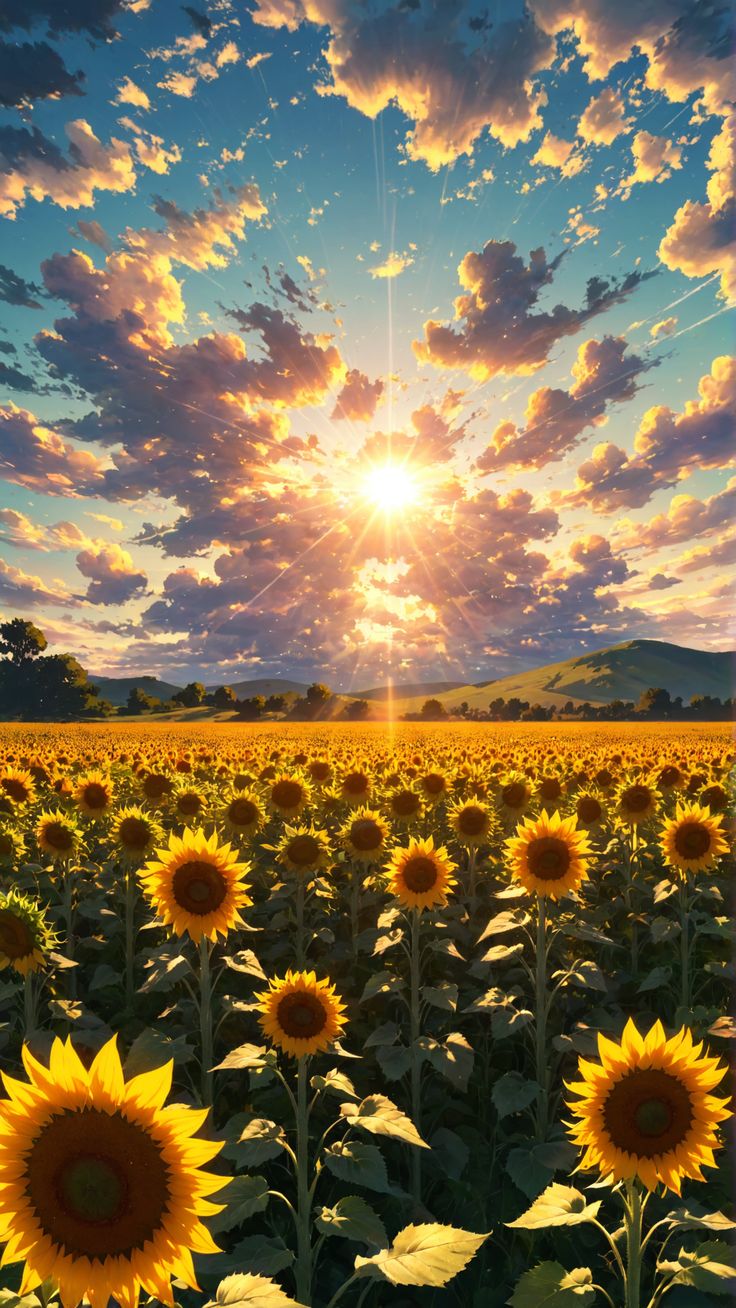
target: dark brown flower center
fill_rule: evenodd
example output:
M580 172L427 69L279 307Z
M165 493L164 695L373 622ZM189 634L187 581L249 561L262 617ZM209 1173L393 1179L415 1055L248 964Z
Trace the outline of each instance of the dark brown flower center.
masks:
M519 808L525 803L527 796L527 790L525 785L520 780L509 784L502 788L501 794L503 802L508 808Z
M319 1034L323 1029L327 1020L327 1013L320 999L314 993L303 991L295 991L283 997L278 1004L277 1014L280 1027L286 1035L297 1038L309 1039Z
M409 789L396 792L392 797L391 802L392 809L395 815L399 817L407 817L416 814L420 806L420 801L419 796Z
M356 849L362 852L370 852L379 849L383 840L383 833L381 828L375 820L367 818L361 818L353 822L350 829L350 841Z
M320 782L326 780L330 774L330 763L320 760L315 760L309 764L309 772L313 779Z
M227 817L232 825L246 827L257 821L259 815L257 806L251 800L241 797L232 801L228 807L227 812Z
M679 783L681 776L680 770L674 765L667 765L660 771L659 776L660 784L666 787L673 787Z
M35 945L34 937L27 924L9 909L1 909L0 914L0 953L10 960L26 957L33 952Z
M570 852L566 843L562 840L555 837L547 836L530 841L527 855L530 872L540 880L558 880L565 876L570 866Z
M172 789L172 783L170 779L164 775L158 774L151 774L145 778L143 785L143 789L147 798L152 799L158 799L170 793Z
M685 1139L693 1121L691 1099L686 1086L676 1077L659 1069L649 1069L632 1071L614 1085L607 1096L603 1109L604 1124L613 1144L619 1149L639 1157L652 1158L677 1148Z
M625 808L632 813L642 813L648 808L651 802L651 792L647 786L637 784L630 787L623 793L622 800Z
M13 854L14 850L14 846L12 838L6 833L0 833L0 857L7 857Z
M445 787L445 779L441 774L435 773L429 773L423 779L423 784L426 791L430 794L434 795L442 793Z
M30 795L30 791L28 787L22 780L7 777L0 780L0 784L8 796L16 802L26 802Z
M354 772L347 775L343 782L343 790L352 795L357 795L365 793L369 788L369 782L367 777L361 772Z
M198 814L203 806L202 797L195 792L188 792L179 796L177 803L178 811L184 815L189 816Z
M474 805L468 805L463 808L458 817L458 825L462 833L468 836L476 836L481 834L485 831L488 820L487 815L483 809Z
M323 848L317 838L310 834L300 834L289 841L286 850L288 858L295 864L299 866L310 866L318 861Z
M598 800L591 796L583 796L578 800L576 808L578 817L581 822L588 824L598 821L602 814L602 807Z
M124 846L133 850L141 850L145 849L149 841L151 833L149 825L141 818L129 816L121 821L119 828L119 839Z
M173 895L178 905L191 914L199 916L204 916L216 911L221 905L227 894L227 884L220 870L212 864L204 861L193 860L184 863L175 871L172 882Z
M65 1112L52 1117L32 1145L27 1164L27 1194L43 1234L74 1258L102 1259L128 1255L151 1239L161 1226L169 1205L169 1174L158 1145L143 1128L118 1115L93 1109Z
M436 884L438 872L435 862L429 857L425 855L412 855L403 866L403 879L407 888L414 893L423 893L431 889Z
M605 788L610 786L613 781L613 776L609 769L603 768L597 771L595 775L595 780L598 785Z
M562 788L561 784L557 778L545 778L540 785L540 794L544 799L551 800L559 798L562 793Z
M300 784L295 781L286 779L277 782L273 787L271 793L272 802L278 807L289 809L298 807L303 798L303 790Z
M93 782L88 784L83 788L82 795L83 800L87 807L93 809L104 809L108 802L109 797L106 789L101 783Z
M674 838L675 849L685 859L692 860L700 858L709 851L711 844L711 836L707 827L696 821L682 823L677 827Z
M728 797L724 788L717 784L715 784L706 788L702 793L701 798L701 802L708 807L713 812L719 812L724 810L728 801Z
M73 834L61 821L50 821L43 826L43 836L46 843L56 850L63 852L68 852L74 847L74 839Z

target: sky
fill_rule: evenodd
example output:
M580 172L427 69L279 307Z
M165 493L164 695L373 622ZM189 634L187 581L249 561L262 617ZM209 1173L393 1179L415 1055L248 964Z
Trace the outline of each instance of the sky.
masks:
M192 0L4 0L0 31L0 620L24 616L97 675L149 674L218 683L268 675L356 690L388 680L482 680L640 637L724 650L736 537L734 302L736 298L736 99L727 7L690 0L484 0Z

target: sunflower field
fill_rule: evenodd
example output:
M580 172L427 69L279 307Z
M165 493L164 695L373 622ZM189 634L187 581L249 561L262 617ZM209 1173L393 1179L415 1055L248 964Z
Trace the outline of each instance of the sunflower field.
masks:
M733 828L729 777L734 757L725 726L352 725L124 724L2 728L0 746L0 984L3 1096L0 1100L0 1308L107 1308L155 1301L184 1308L357 1308L462 1305L466 1308L700 1308L727 1302L736 1287L726 1138L732 1126L727 1073L733 1044L729 841Z

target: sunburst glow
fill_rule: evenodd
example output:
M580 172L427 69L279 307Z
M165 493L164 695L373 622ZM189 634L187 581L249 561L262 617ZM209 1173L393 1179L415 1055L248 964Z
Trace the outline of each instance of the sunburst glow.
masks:
M386 463L371 470L365 481L365 495L379 510L387 514L394 514L417 502L419 495L419 488L416 480L406 468L399 464Z

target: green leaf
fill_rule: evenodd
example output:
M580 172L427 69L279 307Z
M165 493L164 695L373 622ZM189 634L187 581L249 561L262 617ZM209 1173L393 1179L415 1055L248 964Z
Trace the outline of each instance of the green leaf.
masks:
M244 1044L232 1050L214 1070L243 1069L253 1069L266 1067L268 1060L268 1051L266 1047L261 1047L250 1044Z
M388 1179L385 1161L379 1148L374 1145L355 1141L335 1142L324 1154L325 1166L338 1178L351 1184L359 1184L369 1189L382 1193L391 1193L392 1189Z
M642 993L663 988L669 983L673 969L667 966L659 966L652 969L640 984L637 993Z
M245 949L230 955L225 955L222 960L229 969L254 976L263 981L267 980L266 974L253 951Z
M260 1176L241 1175L231 1179L225 1187L212 1197L213 1202L224 1204L223 1210L210 1219L210 1226L213 1232L231 1230L256 1213L265 1210L269 1200L269 1189L266 1180Z
M702 1244L693 1252L681 1248L676 1260L658 1263L658 1269L673 1277L671 1285L687 1285L711 1294L720 1295L732 1295L735 1289L736 1273L733 1262L734 1254L732 1247L722 1241L709 1241Z
M465 1090L473 1068L474 1052L465 1037L460 1032L451 1032L442 1043L434 1041L427 1043L425 1053L430 1064L456 1087L461 1090Z
M575 967L569 970L566 984L576 985L606 993L607 985L605 977L599 966L594 961L585 960L577 962Z
M385 1045L377 1048L376 1058L386 1079L390 1081L395 1081L401 1079L411 1067L411 1053L408 1047L401 1045Z
M238 1273L228 1276L218 1285L214 1299L205 1303L204 1308L278 1308L301 1308L303 1307L287 1295L271 1278L258 1275Z
M388 1136L418 1147L429 1148L410 1119L398 1109L392 1101L383 1095L376 1094L367 1097L357 1105L348 1103L340 1105L340 1112L350 1125L359 1127L373 1134Z
M511 1149L506 1160L506 1170L520 1191L530 1199L536 1198L552 1181L553 1170L534 1157L534 1145L529 1142Z
M390 1248L384 1249L370 1258L356 1257L355 1266L358 1275L376 1277L395 1285L444 1286L465 1267L488 1236L430 1222L429 1224L409 1225L399 1232Z
M536 1081L527 1080L518 1071L508 1071L494 1084L491 1094L492 1101L497 1111L499 1119L521 1111L530 1106L536 1099L539 1088Z
M399 977L386 970L382 970L370 977L364 988L360 1002L364 1002L379 995L383 995L395 992L403 988L403 984Z
M504 910L497 914L489 921L478 939L477 944L481 943L492 936L506 933L522 927L528 924L530 920L529 915L521 910Z
M378 1026L373 1031L369 1033L364 1041L364 1048L385 1045L389 1045L395 1043L400 1034L400 1027L394 1022L389 1021Z
M578 1268L569 1273L557 1262L545 1262L526 1272L517 1284L511 1299L507 1301L511 1308L587 1308L595 1303L597 1298L590 1269Z
M244 1128L237 1141L237 1149L238 1165L246 1167L255 1166L268 1159L275 1157L284 1147L285 1137L283 1129L275 1123L266 1119L254 1118Z
M147 975L138 992L144 994L169 990L175 986L181 978L191 972L191 965L185 956L181 955L172 956L164 954L149 960L146 965Z
M350 1079L337 1069L332 1069L324 1075L315 1075L310 1080L311 1087L322 1092L351 1097L357 1100L359 1098Z
M498 966L511 961L519 956L523 953L524 946L523 942L519 942L512 945L496 945L491 947L482 955L481 962L491 964Z
M470 1149L464 1140L454 1132L444 1127L439 1127L431 1137L430 1146L432 1150L434 1162L441 1172L455 1181L461 1177L470 1159Z
M247 1236L237 1243L230 1253L233 1266L239 1268L245 1265L255 1273L269 1277L290 1266L294 1261L294 1255L281 1238L268 1238L261 1235Z
M553 1183L540 1195L522 1216L506 1225L512 1228L529 1229L543 1229L548 1227L579 1224L592 1221L596 1218L601 1205L600 1200L589 1205L584 1194L575 1188Z
M532 1011L525 1009L517 1009L513 1004L508 1004L493 1011L491 1019L491 1030L493 1038L498 1040L519 1034L533 1018Z
M172 1059L178 1065L191 1060L194 1056L194 1052L186 1042L185 1036L179 1036L173 1039L162 1032L151 1028L146 1028L134 1039L124 1063L124 1070L127 1080L138 1074L161 1067Z
M380 1218L365 1200L357 1196L348 1196L340 1199L333 1208L323 1207L315 1218L315 1224L323 1234L339 1236L361 1242L379 1249L384 1248L388 1243L388 1238Z
M421 995L423 1000L432 1006L442 1010L454 1012L457 1006L458 992L458 984L446 981L442 981L433 986L422 986Z
M672 1229L686 1230L695 1229L707 1229L713 1231L724 1231L736 1229L736 1223L721 1212L709 1213L705 1212L700 1205L692 1203L689 1208L684 1207L671 1211L665 1220Z

